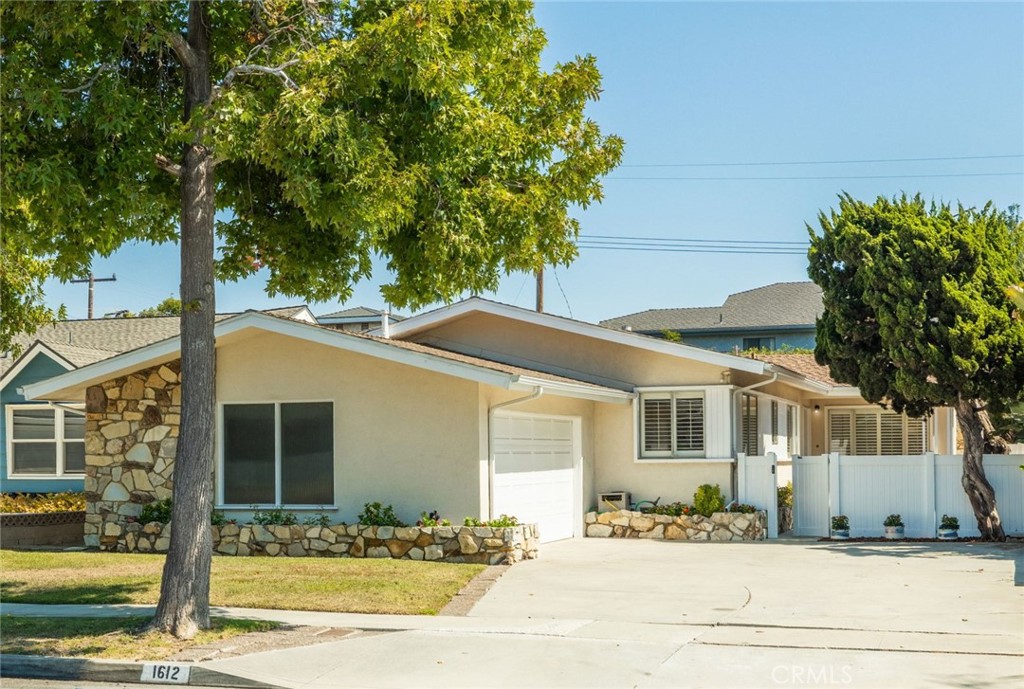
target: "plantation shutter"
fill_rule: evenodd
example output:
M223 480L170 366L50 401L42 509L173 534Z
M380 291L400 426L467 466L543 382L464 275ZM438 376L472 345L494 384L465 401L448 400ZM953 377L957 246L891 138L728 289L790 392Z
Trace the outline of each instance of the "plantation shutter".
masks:
M672 400L666 397L653 399L647 398L643 400L642 408L643 424L643 447L646 452L671 452L672 424Z
M854 455L878 455L878 414L874 412L862 413L858 412L853 415L855 420L854 429Z
M743 450L744 453L751 456L756 456L758 452L758 400L755 396L744 394L742 400L742 428Z
M791 405L786 405L786 432L784 453L788 456L792 454L796 448L796 434L795 407Z
M778 443L779 435L779 413L778 402L772 399L770 407L772 443L774 444Z
M887 455L900 455L904 454L904 444L903 440L904 428L904 416L891 412L883 412L880 417L880 433L881 445L880 454Z
M916 418L907 418L907 454L912 455L923 454L926 450L927 445L926 440L926 424L924 419Z
M851 444L852 439L851 426L851 413L847 412L832 411L829 416L830 420L829 437L829 451L844 454L851 454L852 447Z
M676 422L676 452L695 452L704 450L704 401L702 397L679 397L675 399Z

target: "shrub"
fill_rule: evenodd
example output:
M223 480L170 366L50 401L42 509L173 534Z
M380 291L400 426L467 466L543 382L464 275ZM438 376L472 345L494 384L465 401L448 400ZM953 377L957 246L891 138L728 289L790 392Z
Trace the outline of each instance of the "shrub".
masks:
M421 512L421 519L417 521L417 526L426 527L451 526L451 520L441 518L438 511L434 510L428 514L426 511Z
M312 515L305 517L301 523L305 526L313 526L326 527L330 526L331 522L330 516L320 510Z
M897 514L891 514L883 521L883 526L888 527L899 527L904 526L901 515Z
M721 512L725 505L725 498L718 484L713 485L709 484L700 485L694 495L694 510L705 517L709 517L715 512Z
M649 513L654 514L672 516L680 516L692 514L694 510L687 504L679 502L674 502L663 505L657 505L650 509Z
M732 513L741 513L748 514L756 512L757 508L750 504L738 503L732 503L726 509L726 511Z
M464 518L464 525L476 527L480 526L484 527L503 528L518 526L519 522L517 517L503 514L498 517L487 521L482 521L476 518L468 517Z
M172 505L172 501L169 497L159 501L149 503L143 506L139 519L140 523L158 522L165 525L171 521Z
M215 526L223 526L236 523L236 519L228 519L222 511L214 509L211 514L211 524Z
M849 521L847 516L843 515L838 515L831 518L831 528L833 531L844 530L849 530Z
M944 514L942 517L941 522L940 528L945 529L959 530L959 522L957 517Z
M275 508L264 511L252 504L253 514L251 519L251 523L264 526L271 525L281 525L286 526L297 525L298 521L296 515L291 512L286 512L281 508Z
M398 519L391 504L384 506L379 502L365 503L363 512L358 517L358 524L367 525L401 527L407 526L405 523Z
M38 494L7 493L0 495L0 513L46 513L70 511L84 511L86 507L84 493L66 492L60 493Z
M792 482L788 482L785 486L779 486L777 489L777 504L780 509L787 507L791 508L793 505L793 491Z

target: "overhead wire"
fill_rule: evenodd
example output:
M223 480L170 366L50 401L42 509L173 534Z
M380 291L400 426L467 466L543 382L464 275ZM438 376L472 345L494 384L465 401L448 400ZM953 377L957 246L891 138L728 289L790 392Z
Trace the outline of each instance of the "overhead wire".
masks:
M619 166L626 168L688 167L736 167L775 166L861 164L881 164L911 162L924 162L1007 159L1014 158L1024 158L1024 154L1002 154L994 155L947 156L937 157L888 158L808 161L789 161L769 162L765 161L751 162L716 162L624 164Z

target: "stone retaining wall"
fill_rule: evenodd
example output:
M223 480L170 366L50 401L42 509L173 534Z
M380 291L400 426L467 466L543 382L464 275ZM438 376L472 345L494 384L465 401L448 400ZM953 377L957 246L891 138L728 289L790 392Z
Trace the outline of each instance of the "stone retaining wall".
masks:
M591 512L585 516L586 537L608 537L671 540L727 541L742 540L765 540L767 533L767 513L763 511L752 513L715 513L709 518L700 515L672 516L621 510L601 513Z
M489 564L509 564L537 557L538 542L536 525L530 524L504 528L456 526L446 527L394 527L361 525L305 526L228 525L211 527L215 553L228 556L355 557L385 558ZM169 547L171 524L129 522L124 525L109 521L104 528L103 539L110 544L109 549L121 552L166 552Z

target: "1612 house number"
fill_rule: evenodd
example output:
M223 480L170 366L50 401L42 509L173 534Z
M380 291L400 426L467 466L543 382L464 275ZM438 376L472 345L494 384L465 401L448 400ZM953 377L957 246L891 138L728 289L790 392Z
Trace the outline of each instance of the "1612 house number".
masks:
M191 667L192 666L166 663L144 663L142 671L140 681L150 683L179 684L188 684Z

